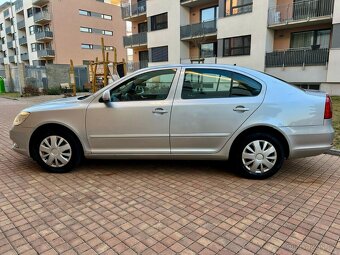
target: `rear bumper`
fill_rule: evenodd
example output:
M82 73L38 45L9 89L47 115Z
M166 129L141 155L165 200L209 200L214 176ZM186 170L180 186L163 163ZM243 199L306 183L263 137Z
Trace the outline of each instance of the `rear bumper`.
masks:
M285 127L280 129L286 134L289 141L290 151L289 158L296 158L312 156L318 155L323 153L329 150L333 145L334 134L334 130L331 124L331 120L326 120L324 126L314 126L292 127Z

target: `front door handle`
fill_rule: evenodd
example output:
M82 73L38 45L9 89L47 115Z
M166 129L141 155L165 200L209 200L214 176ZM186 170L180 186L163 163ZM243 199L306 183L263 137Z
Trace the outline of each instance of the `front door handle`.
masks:
M157 114L161 114L162 115L168 113L168 111L167 111L162 108L157 108L153 110L152 113Z
M233 111L241 112L245 112L250 110L250 109L243 106L238 106L234 108Z

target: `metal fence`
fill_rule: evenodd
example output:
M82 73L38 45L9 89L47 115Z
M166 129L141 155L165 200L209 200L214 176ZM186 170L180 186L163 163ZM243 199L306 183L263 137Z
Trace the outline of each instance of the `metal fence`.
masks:
M200 23L183 26L180 29L180 35L181 39L188 38L190 38L204 36L209 34L213 34L217 32L217 24L216 20L210 20L212 21L208 21Z
M323 65L327 65L329 57L329 49L325 48L326 49L318 49L314 50L310 49L293 49L278 51L271 52L266 54L266 67L279 67L302 66Z
M302 20L308 20L314 18L327 16L331 17L333 12L334 0L308 0L306 1L296 2L292 4L279 5L269 8L268 13L268 25L287 24L291 22Z
M46 72L46 68L42 66L25 66L25 85L28 86L32 86L37 88L46 89L48 88L48 81Z

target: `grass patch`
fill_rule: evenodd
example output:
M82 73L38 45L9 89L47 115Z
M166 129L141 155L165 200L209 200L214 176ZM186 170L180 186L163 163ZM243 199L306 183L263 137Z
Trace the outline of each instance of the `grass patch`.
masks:
M16 92L7 92L3 93L0 93L0 97L14 98L18 98L20 97L20 93Z
M335 130L335 133L334 146L336 149L340 149L340 98L339 96L335 96L333 97L332 97L333 115L333 126Z

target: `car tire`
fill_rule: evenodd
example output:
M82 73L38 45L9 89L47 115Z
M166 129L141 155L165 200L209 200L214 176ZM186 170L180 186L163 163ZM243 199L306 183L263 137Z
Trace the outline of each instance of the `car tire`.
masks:
M269 134L259 133L254 133L256 134L251 134L238 141L236 148L232 155L232 160L237 168L238 172L247 178L254 179L264 179L270 177L276 173L282 166L285 158L284 153L284 149L282 145L278 139L274 136Z
M80 164L83 157L83 151L79 142L72 133L65 130L44 130L36 137L35 141L33 148L33 158L37 161L40 166L49 172L54 173L66 173L71 171L75 167Z

